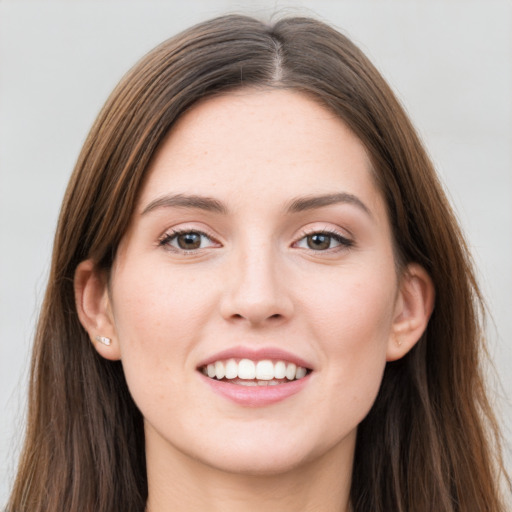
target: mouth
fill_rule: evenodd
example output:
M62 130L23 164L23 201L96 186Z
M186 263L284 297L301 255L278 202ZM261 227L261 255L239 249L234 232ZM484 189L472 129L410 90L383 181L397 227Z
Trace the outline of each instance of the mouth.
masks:
M213 392L238 406L251 408L256 407L266 407L287 400L308 388L313 381L311 377L315 369L309 362L292 353L277 347L264 347L258 348L243 346L236 346L219 352L200 362L196 369L202 380Z
M257 386L262 387L283 385L300 380L310 374L312 370L304 366L300 366L291 361L266 359L254 360L245 358L241 359L230 358L217 360L199 367L198 370L204 375L210 379L240 386L252 387Z

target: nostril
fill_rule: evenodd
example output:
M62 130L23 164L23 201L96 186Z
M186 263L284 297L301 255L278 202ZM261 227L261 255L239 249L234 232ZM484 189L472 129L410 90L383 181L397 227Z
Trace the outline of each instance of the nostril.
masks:
M282 314L277 313L271 315L267 317L267 320L275 321L280 320L284 318ZM246 319L245 315L238 313L234 313L231 318L237 320ZM249 315L247 319L251 321L253 321ZM262 320L260 319L255 320L259 323Z

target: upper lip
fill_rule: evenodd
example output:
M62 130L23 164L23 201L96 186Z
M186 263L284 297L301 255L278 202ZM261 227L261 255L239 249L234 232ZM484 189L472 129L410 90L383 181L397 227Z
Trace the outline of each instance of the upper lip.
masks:
M198 368L201 368L217 361L221 361L231 359L249 359L254 361L267 360L282 361L294 363L296 365L311 370L313 370L311 363L285 350L274 347L253 348L249 347L237 346L216 353L210 356L199 363Z

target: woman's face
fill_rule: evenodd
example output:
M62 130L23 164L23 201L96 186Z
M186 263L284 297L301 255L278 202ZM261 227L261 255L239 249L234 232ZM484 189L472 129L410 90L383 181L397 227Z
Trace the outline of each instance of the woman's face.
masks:
M109 304L114 331L114 350L118 350L132 395L145 419L148 458L182 458L228 471L263 473L284 471L335 453L350 461L357 427L374 402L394 337L393 328L401 303L390 229L384 201L373 180L370 161L362 144L340 119L304 95L288 91L244 90L204 101L182 117L162 145L153 162L130 227L119 248L110 281Z

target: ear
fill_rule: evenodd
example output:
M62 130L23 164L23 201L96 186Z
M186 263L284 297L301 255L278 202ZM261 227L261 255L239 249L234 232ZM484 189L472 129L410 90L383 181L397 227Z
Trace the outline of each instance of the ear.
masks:
M74 281L75 301L80 322L87 332L98 353L106 359L117 360L121 358L120 349L116 334L114 319L112 313L111 302L108 291L108 285L106 273L98 269L92 260L85 260L79 264L75 272ZM98 340L102 337L111 339L108 345Z
M391 334L388 345L387 356L387 361L393 361L401 358L412 349L424 333L434 307L435 290L432 280L424 268L416 264L409 264L402 275L396 304Z

